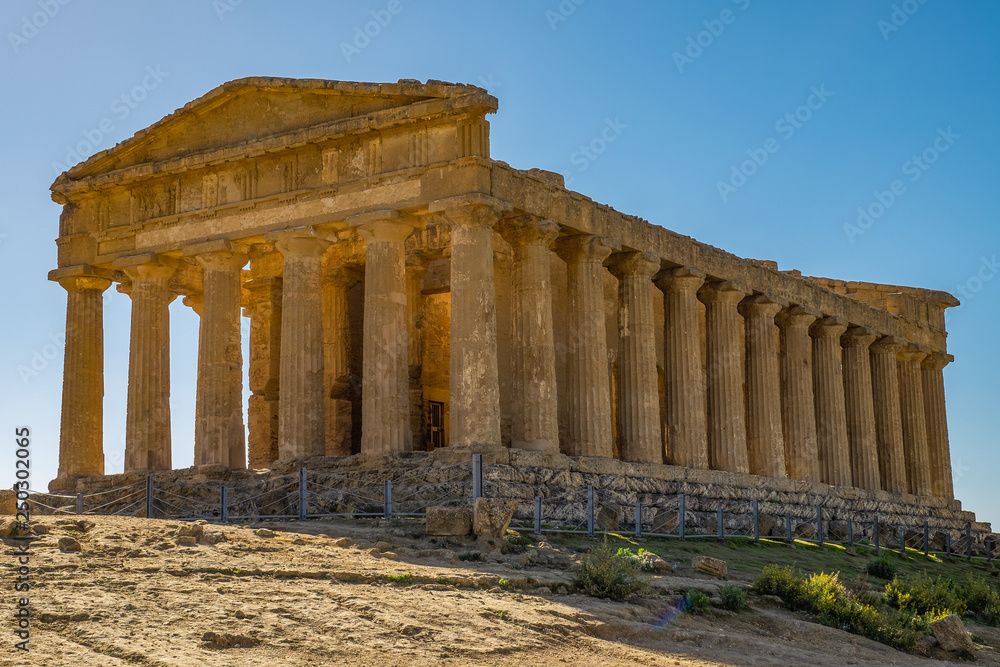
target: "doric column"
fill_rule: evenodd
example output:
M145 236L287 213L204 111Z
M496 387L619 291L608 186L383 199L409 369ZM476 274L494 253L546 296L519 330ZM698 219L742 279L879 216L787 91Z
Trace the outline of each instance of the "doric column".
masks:
M787 477L781 412L781 394L777 334L775 320L777 314L786 304L769 295L757 294L744 299L740 304L740 311L745 319L746 361L746 394L747 440L749 467L751 474L772 477Z
M697 294L706 307L707 410L708 424L709 463L713 469L735 472L749 472L745 419L744 382L744 352L740 337L740 317L737 306L747 293L729 281L708 283Z
M812 345L809 327L818 319L819 315L801 306L793 306L779 313L777 320L780 332L780 361L782 416L787 476L797 480L820 481L812 366Z
M604 302L603 278L606 271L602 264L612 250L603 238L589 235L576 235L556 241L556 250L567 265L566 356L568 388L569 420L565 450L570 456L613 457L613 433Z
M847 330L847 322L835 317L823 317L810 328L813 339L813 370L818 449L821 480L827 484L839 486L851 486L852 476L842 369L843 357L841 338Z
M864 327L851 326L842 337L844 386L848 439L850 446L853 485L860 488L876 490L881 489L872 380L869 348L878 336L875 332Z
M227 241L215 241L193 246L185 250L185 255L195 256L203 271L203 299L199 333L198 375L195 434L195 465L220 464L235 468L246 468L246 450L242 403L243 385L241 335L242 268L248 261L248 254L233 246Z
M423 333L423 314L424 310L422 290L422 279L428 269L426 261L418 255L407 257L406 266L406 293L408 337L408 365L410 406L409 410L411 435L414 450L422 451L426 449L423 415L423 386L422 379Z
M357 229L365 244L365 293L363 333L362 418L361 453L410 451L412 447L409 414L408 334L404 242L413 230L413 226L402 219L397 211L377 211L348 218L348 224Z
M282 459L325 455L325 413L323 331L321 293L321 256L331 242L314 236L310 228L302 227L275 233L275 248L284 256L282 300L279 414L279 454Z
M943 368L955 359L951 354L936 352L924 359L922 366L923 394L925 409L931 477L931 491L934 496L950 499L954 498L952 472L945 398Z
M923 393L921 363L929 354L929 349L911 345L901 350L897 356L900 402L905 460L909 494L929 496L932 492L925 408Z
M897 354L906 343L901 338L889 336L878 339L870 346L871 356L872 379L881 480L883 490L896 493L906 493L908 490L903 441L897 361Z
M552 285L549 247L559 234L559 225L549 220L514 219L501 224L501 233L513 250L512 281L512 311L513 333L512 358L512 447L521 449L559 452L559 429L552 308Z
M250 293L250 306L247 310L250 318L249 363L249 388L252 393L248 402L248 456L250 469L268 469L279 458L278 435L282 301L282 278L278 276L253 278L245 285Z
M131 280L129 292L132 302L127 401L125 471L145 469L164 470L171 468L171 443L169 351L169 305L176 295L168 289L168 282L175 272L174 268L145 257L138 263L120 266Z
M476 194L438 200L430 204L429 213L441 213L451 225L450 408L450 445L500 445L499 385L497 355L496 300L494 277L493 228L502 214L510 210L509 204L486 195Z
M663 293L665 327L664 332L664 371L667 432L666 457L669 464L698 468L709 468L706 411L705 375L701 360L701 340L697 294L700 287L704 284L705 274L697 269L689 267L667 269L659 274L656 283Z
M358 271L344 266L334 266L322 271L322 304L324 328L324 393L326 401L325 414L325 453L329 456L344 456L351 454L352 438L352 408L350 359L351 351L351 335L349 313L349 291L362 277Z
M611 272L619 279L618 300L619 347L618 355L619 419L620 456L625 461L662 463L664 456L660 418L656 352L651 279L660 269L659 259L651 253L625 252L612 256Z
M67 294L66 329L58 469L57 478L50 483L50 490L74 489L76 478L104 474L103 436L103 401L104 393L103 370L103 293L111 284L111 280L91 274L56 278Z

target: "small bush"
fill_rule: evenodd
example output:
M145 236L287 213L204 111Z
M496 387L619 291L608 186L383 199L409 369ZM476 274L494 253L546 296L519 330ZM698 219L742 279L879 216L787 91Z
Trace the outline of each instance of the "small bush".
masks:
M748 608L745 591L739 587L730 585L720 587L721 604L722 608L734 612L740 612L744 611Z
M650 572L655 570L655 566L649 561L643 558L643 555L650 552L640 547L637 554L626 548L619 548L617 552L617 556L631 562L638 570Z
M386 577L391 582L404 584L410 582L413 576L409 573L403 573L401 574L387 574Z
M510 583L509 579L504 578L500 578L498 581L498 586L502 588L506 588L509 587Z
M924 576L908 582L896 579L886 586L884 597L886 603L897 609L919 615L947 615L951 613L959 615L971 614L976 620L989 625L1000 626L1000 594L986 581L970 577L960 584L947 577L939 577L935 579Z
M891 580L895 578L897 574L897 566L885 557L883 556L870 562L867 567L867 572L870 576L886 580Z
M644 584L636 578L639 569L631 559L620 555L616 549L606 540L595 546L580 559L580 567L574 581L575 585L590 596L615 600L621 600L631 594L640 592L646 588Z
M682 606L690 613L697 615L707 615L711 610L711 605L709 596L704 593L696 591L688 591L685 595L682 601Z
M532 543L531 539L513 531L508 531L507 540L511 545L519 547L529 547Z
M471 552L466 552L459 554L458 558L460 561L475 562L485 562L486 560L485 556L480 552L475 551Z

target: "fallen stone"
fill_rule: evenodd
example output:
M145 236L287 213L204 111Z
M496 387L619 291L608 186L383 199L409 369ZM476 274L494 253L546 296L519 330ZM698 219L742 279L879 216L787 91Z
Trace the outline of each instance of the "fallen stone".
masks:
M662 558L654 553L650 552L645 552L640 558L646 562L644 569L650 570L660 574L664 574L673 572L672 566Z
M340 548L345 548L351 546L354 541L347 537L342 537L333 541L333 545Z
M975 647L962 621L958 616L953 614L930 624L931 631L943 650L970 654L974 654Z
M211 545L226 541L225 533L220 531L211 531L207 532L203 532L200 538L200 543Z
M255 535L262 538L271 538L275 537L275 533L273 530L265 528L260 528L255 531Z
M391 543L384 541L379 541L373 546L373 550L379 552L384 552L389 551L394 548Z
M58 548L63 551L81 551L82 547L79 541L72 537L65 536L58 539Z
M197 539L193 536L188 535L184 535L177 538L176 543L183 546L197 546Z
M698 556L692 559L692 567L698 571L723 580L728 574L728 567L726 562L722 560L705 556Z
M32 531L34 534L41 535L47 534L51 531L50 527L44 524L34 524L32 527Z
M204 530L204 526L201 524L188 523L190 524L184 524L179 527L177 533L178 537L192 537L196 538L202 534Z
M490 536L498 539L505 536L517 505L516 501L507 501L495 499L481 498L476 499L473 510L473 532L478 536Z
M428 507L426 514L426 534L430 536L461 536L468 535L471 530L471 517L467 508Z

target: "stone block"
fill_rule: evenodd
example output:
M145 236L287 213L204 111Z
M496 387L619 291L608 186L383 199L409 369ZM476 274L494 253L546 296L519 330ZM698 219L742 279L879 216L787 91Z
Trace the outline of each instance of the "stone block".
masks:
M473 512L473 532L478 536L489 536L497 538L504 537L517 505L516 501L507 501L494 499L478 498L475 502Z
M958 616L953 614L934 622L930 626L932 632L943 650L970 654L974 654L975 647L962 621Z
M652 570L658 574L668 574L673 572L672 566L665 560L661 557L651 552L646 552L640 557L646 564L644 569Z
M604 531L615 532L619 531L624 518L624 510L619 506L609 504L600 507L595 515L595 525L598 530Z
M816 526L814 522L801 522L793 528L793 535L797 538L807 540L811 540L816 538Z
M692 559L692 567L698 571L723 580L728 574L728 567L726 562L722 560L706 556L698 556Z
M58 545L60 550L69 552L74 551L78 552L82 550L82 547L79 541L72 537L66 536L59 538Z
M678 527L678 520L679 514L677 510L669 510L665 509L657 512L653 518L651 529L652 533L676 534Z
M0 490L0 515L16 515L16 494L11 488L6 490Z
M463 507L458 508L440 507L428 507L426 513L425 526L427 536L465 536L471 532L472 525L471 516L469 510Z

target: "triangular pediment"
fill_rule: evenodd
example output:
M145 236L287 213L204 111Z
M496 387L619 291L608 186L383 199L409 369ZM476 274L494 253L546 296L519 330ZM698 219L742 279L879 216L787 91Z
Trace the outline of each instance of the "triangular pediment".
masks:
M433 81L423 84L414 80L403 80L394 84L364 83L310 79L256 78L237 79L220 86L124 141L71 168L56 181L87 179L92 176L136 166L166 162L206 154L233 147L248 146L270 137L289 137L289 142L296 141L298 133L352 119L375 116L438 99L459 98L478 93L487 98L486 92L474 86Z

